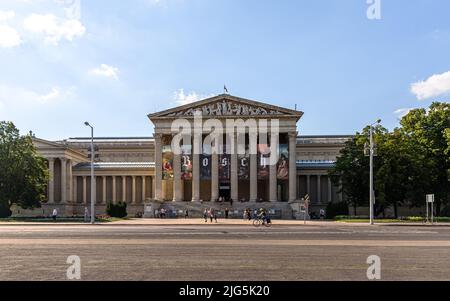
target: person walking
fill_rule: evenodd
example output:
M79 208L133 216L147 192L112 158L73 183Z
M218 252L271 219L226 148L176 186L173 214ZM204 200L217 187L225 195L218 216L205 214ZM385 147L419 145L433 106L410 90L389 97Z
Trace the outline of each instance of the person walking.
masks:
M208 215L208 211L205 207L203 214L203 216L205 220L206 223L207 221Z
M209 211L210 219L211 224L213 222L214 214L214 209L212 208L211 207Z
M228 219L229 213L229 209L227 208L225 208L225 219Z
M188 209L186 209L185 212L185 219L187 219L189 215Z
M56 217L57 219L58 212L56 208L54 208L52 214L53 221L56 222Z
M89 214L88 209L86 206L84 209L84 222L88 222L89 221L88 217L89 219Z

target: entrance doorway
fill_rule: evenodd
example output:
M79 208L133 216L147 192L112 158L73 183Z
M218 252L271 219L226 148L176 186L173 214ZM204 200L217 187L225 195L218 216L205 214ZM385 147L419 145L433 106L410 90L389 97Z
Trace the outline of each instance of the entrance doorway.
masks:
M229 201L231 197L231 190L230 183L219 183L219 197L222 197L226 200L224 201Z

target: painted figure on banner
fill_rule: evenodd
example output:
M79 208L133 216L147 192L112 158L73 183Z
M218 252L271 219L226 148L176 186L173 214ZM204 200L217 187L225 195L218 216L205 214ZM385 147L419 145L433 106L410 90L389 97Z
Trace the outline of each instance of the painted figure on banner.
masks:
M281 180L287 180L289 177L289 170L288 157L289 159L288 145L286 144L280 144L279 147L279 157L277 165L277 178Z
M259 180L263 180L268 179L269 175L270 150L270 148L268 144L258 144L258 148L257 163L258 163L257 176Z
M173 179L174 174L173 171L173 161L174 155L171 148L170 140L170 136L168 137L164 137L162 141L162 179L165 180Z
M188 180L192 179L193 166L192 165L192 145L182 145L181 148L181 176L182 180Z

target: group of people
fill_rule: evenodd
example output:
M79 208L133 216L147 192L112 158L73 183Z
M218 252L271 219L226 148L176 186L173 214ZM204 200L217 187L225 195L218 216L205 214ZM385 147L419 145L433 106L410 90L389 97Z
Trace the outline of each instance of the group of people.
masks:
M166 217L166 214L167 212L165 208L161 208L160 210L155 210L155 217L164 218Z
M213 218L217 224L217 211L212 208L208 208L210 209L205 208L203 214L203 216L205 220L205 222L207 222L209 217L211 223L213 222Z
M252 214L252 210L250 208L246 208L244 211L243 216L244 220L251 220L256 218L260 218L266 221L268 217L267 211L265 208L261 208L258 210L255 209L253 212L253 216Z

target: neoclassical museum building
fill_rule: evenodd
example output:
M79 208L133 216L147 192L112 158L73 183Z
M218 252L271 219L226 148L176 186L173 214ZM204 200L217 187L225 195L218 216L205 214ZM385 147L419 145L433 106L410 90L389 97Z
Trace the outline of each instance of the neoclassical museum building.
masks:
M221 94L197 102L148 115L149 120L154 124L154 134L148 137L94 137L95 150L94 179L96 214L104 214L108 202L126 202L129 216L142 215L152 217L155 211L165 207L170 216L180 215L187 208L192 216L199 216L205 208L213 207L219 210L229 208L232 216L241 217L243 208L267 208L272 214L284 218L299 218L299 201L308 194L310 201L309 212L317 212L329 203L342 200L342 195L330 179L328 172L333 166L341 148L351 136L302 136L297 134L297 125L304 112L225 94ZM35 211L13 208L14 215L49 215L55 207L63 216L82 216L91 203L90 148L91 137L71 138L58 141L48 141L35 137L34 142L39 154L47 159L50 176L47 191L47 201ZM204 143L219 123L224 125L223 132L218 131L214 137L221 137L222 143L217 145L215 140L210 144ZM226 122L234 123L236 134L225 131ZM174 139L183 138L176 151Z

